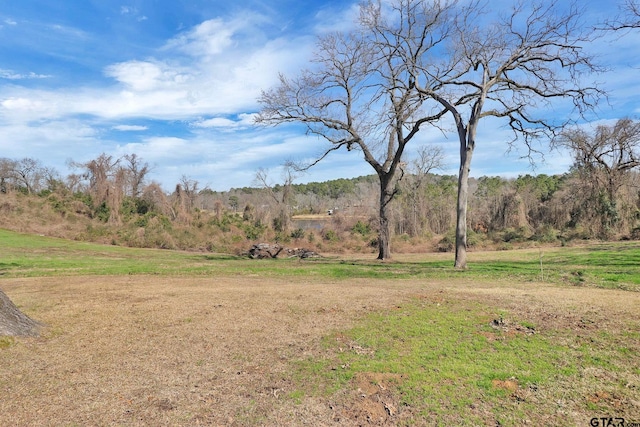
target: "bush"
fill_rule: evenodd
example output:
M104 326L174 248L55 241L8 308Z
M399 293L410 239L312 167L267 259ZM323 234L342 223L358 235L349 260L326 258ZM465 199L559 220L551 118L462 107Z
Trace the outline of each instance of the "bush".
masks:
M505 242L525 242L528 238L528 230L524 227L520 227L516 229L512 228L505 229L502 235L501 241Z
M290 234L284 234L286 233L280 231L275 233L275 242L278 243L290 243L291 239L291 238Z
M296 229L297 230L292 231L290 237L294 239L302 239L304 238L306 233L305 233L304 229L300 228Z
M335 242L339 241L339 237L337 233L333 230L325 230L323 233L323 239L329 242Z
M450 229L440 240L437 245L438 252L452 252L455 248L455 229Z
M451 228L443 237L437 244L437 250L440 252L449 252L454 251L455 247L455 228ZM479 246L481 246L483 240L482 238L482 234L474 232L472 229L467 229L467 247L469 248Z
M554 228L549 225L544 225L536 231L536 232L532 237L532 239L541 243L553 243L558 241L558 232Z
M106 202L104 202L96 208L94 212L94 216L101 221L106 223L109 219L110 215L110 209L107 205Z
M248 240L256 240L260 238L266 230L266 226L264 226L259 220L252 224L244 224L243 229L245 235Z
M370 225L358 220L356 224L353 226L351 231L356 234L359 234L365 237L370 234L371 230L371 229Z

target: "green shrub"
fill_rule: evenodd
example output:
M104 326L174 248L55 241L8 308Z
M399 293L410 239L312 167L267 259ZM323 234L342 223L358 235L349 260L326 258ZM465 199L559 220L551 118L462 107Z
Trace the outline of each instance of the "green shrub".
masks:
M339 237L337 233L333 230L325 230L323 233L323 239L329 242L335 242L339 241Z
M451 228L442 238L437 244L437 248L439 252L449 252L454 251L455 247L455 228ZM480 246L483 241L483 234L474 232L470 227L467 231L467 247L473 247Z
M102 202L95 210L94 213L94 217L105 223L108 222L110 215L110 209L107 205L106 202Z
M558 232L554 228L549 225L544 225L536 231L536 232L532 237L533 240L543 243L553 243L558 241Z
M525 242L528 238L528 230L524 227L520 227L516 229L512 228L509 228L503 231L501 240L504 242Z
M259 220L252 224L250 223L244 223L243 230L247 239L250 240L257 240L262 236L265 231L267 227L265 226Z
M370 234L371 230L371 229L370 225L359 220L358 220L356 224L353 226L351 231L356 234L359 234L365 237Z
M305 233L304 229L300 228L297 229L291 232L290 237L294 239L302 239L305 237Z

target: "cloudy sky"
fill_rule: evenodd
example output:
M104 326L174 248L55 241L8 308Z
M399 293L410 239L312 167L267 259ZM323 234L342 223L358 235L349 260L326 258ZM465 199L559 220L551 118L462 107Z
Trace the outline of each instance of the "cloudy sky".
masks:
M67 175L67 161L84 162L105 153L115 156L134 153L154 167L150 177L170 190L183 175L215 190L253 185L256 169L268 169L277 182L278 168L285 160L310 158L326 148L320 140L305 136L298 126L265 128L254 127L252 117L259 109L257 99L261 91L274 86L279 72L292 75L305 66L318 35L350 27L357 12L357 1L337 0L306 1L294 0L73 0L0 0L0 156L15 159L33 157ZM610 101L599 109L598 120L614 120L620 117L638 118L640 99L640 30L636 33L602 39L590 47L611 70L598 78L610 93ZM552 153L533 171L517 152L505 153L506 132L490 123L481 127L472 168L472 175L516 176L527 173L561 173L567 170L571 160L563 153ZM358 152L337 152L297 181L302 182L351 177L373 173ZM424 133L420 143L442 145L447 155L445 174L457 171L457 141L434 131ZM599 19L617 10L615 1L589 0L587 19Z

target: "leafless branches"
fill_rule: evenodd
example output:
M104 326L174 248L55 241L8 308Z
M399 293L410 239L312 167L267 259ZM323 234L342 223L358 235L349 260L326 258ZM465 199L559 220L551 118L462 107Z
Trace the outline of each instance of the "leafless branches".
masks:
M477 127L482 120L491 117L504 120L514 135L509 145L522 140L531 155L535 150L533 141L543 137L552 138L574 120L594 108L605 93L594 83L588 82L588 76L602 70L582 47L593 39L592 33L581 24L581 11L574 2L569 5L559 1L526 3L518 3L508 12L503 14L485 15L482 1L473 1L467 4L457 4L453 26L448 28L446 49L426 62L427 66L418 70L415 79L416 90L426 99L445 109L455 123L460 145L460 162L456 238L456 267L466 268L466 238L469 170L476 143ZM571 107L572 113L560 115L551 113L557 104Z
M564 145L570 149L575 157L574 166L583 173L587 175L587 179L598 184L599 187L605 190L610 201L615 200L618 189L625 183L625 175L633 169L640 167L640 123L627 118L619 120L613 125L598 125L592 134L581 128L567 129L559 139L559 143Z
M359 150L380 179L380 258L390 258L387 207L396 194L393 187L406 145L416 137L422 125L439 120L446 111L442 107L432 110L423 108L426 98L417 91L414 80L418 70L427 68L425 52L437 48L445 39L448 15L453 9L454 2L439 2L431 3L402 0L390 4L368 0L361 6L360 27L352 32L330 34L319 39L311 68L303 71L296 77L280 76L280 85L263 93L259 100L263 107L256 121L262 124L302 123L308 133L322 138L329 144L324 152L308 165L314 165L334 151L342 148Z
M334 150L357 148L380 177L381 187L380 213L381 228L384 232L385 208L396 194L391 187L406 146L427 122L441 128L441 119L448 115L453 120L460 144L460 161L457 246L461 253L455 265L465 267L466 216L469 170L479 123L486 118L502 119L514 134L510 144L522 140L531 154L536 151L533 142L541 137L552 138L573 121L593 109L605 94L589 77L603 69L585 51L584 46L593 40L594 32L582 25L582 12L575 1L569 4L559 0L516 3L510 11L485 12L487 5L483 0L394 0L387 2L368 0L360 8L360 28L348 34L333 34L320 39L312 68L293 78L280 77L280 85L262 94L260 101L263 108L256 121L269 125L294 122L304 124L310 134L318 135L329 142L329 148L311 164L315 164ZM553 114L557 105L571 113Z
M625 2L621 5L619 14L612 19L606 20L600 29L610 31L623 31L640 28L640 3L636 0L625 0Z

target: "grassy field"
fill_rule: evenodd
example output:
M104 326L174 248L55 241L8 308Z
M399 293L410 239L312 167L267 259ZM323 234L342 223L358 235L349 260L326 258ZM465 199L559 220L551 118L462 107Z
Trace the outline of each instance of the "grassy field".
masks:
M27 314L45 324L40 338L0 338L0 425L316 425L593 425L591 419L624 418L627 423L640 422L640 242L631 242L497 252L470 252L468 271L455 271L451 254L398 255L393 261L380 262L362 257L330 256L314 259L251 260L227 255L121 248L24 235L0 230L0 287Z
M472 279L487 280L508 278L524 282L546 282L640 291L640 242L587 244L579 246L560 248L556 247L536 249L470 253L470 267L466 272L453 269L452 254L404 255L397 256L398 261L376 262L371 255L349 256L328 256L301 261L297 259L280 259L260 262L230 255L127 248L24 235L0 229L0 273L4 277L38 277L68 275L132 275L143 274L166 275L193 275L230 274L272 276L316 276L339 279L360 278L400 279L405 278L454 279Z

